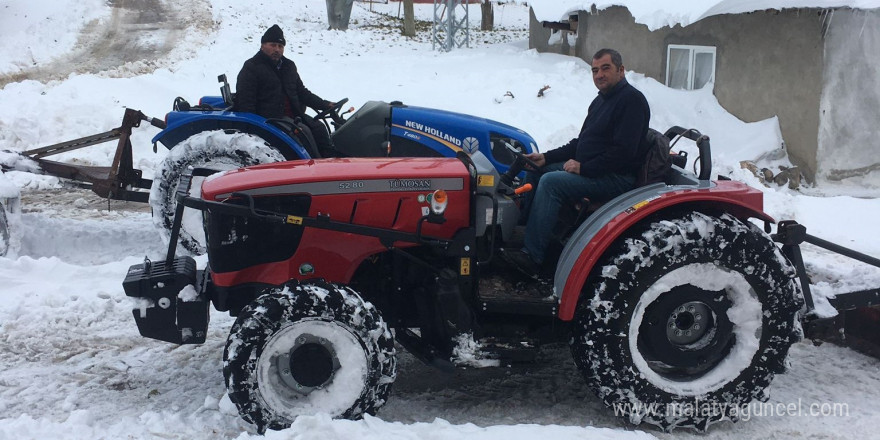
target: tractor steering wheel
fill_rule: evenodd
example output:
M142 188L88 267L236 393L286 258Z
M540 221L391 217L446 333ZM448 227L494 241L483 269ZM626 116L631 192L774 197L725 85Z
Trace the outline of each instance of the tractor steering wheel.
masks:
M343 106L349 99L344 97L343 99L333 104L330 108L319 111L314 117L314 119L319 120L325 120L329 116L333 121L337 127L342 125L345 121L339 113Z
M514 179L526 166L530 167L532 172L543 174L541 167L536 163L527 157L522 152L506 142L503 144L514 157L514 161L511 164L508 169L501 177L501 181L511 187Z

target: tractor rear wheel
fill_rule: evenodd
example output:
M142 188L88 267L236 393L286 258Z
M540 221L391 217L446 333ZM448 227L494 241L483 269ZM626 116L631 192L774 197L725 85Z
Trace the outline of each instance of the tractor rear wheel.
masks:
M645 225L612 246L599 266L599 273L585 290L579 304L571 344L572 356L592 390L609 406L635 424L647 422L668 431L680 426L705 431L711 423L727 419L737 421L748 403L768 398L767 389L775 373L783 372L788 348L801 337L798 316L802 297L793 269L772 241L756 227L726 214L716 217L694 212Z
M236 405L242 417L263 432L267 429L285 429L299 415L326 413L334 417L356 419L367 413L372 414L385 403L396 376L396 356L393 337L376 308L348 287L322 282L312 282L271 289L242 310L233 326L224 351L224 374L230 400Z
M259 137L247 133L219 130L198 133L181 142L172 148L157 170L153 181L149 200L153 213L153 221L165 241L168 242L175 215L177 188L181 177L188 167L205 168L221 171L240 168L248 166L285 160L282 154ZM205 253L205 238L202 226L202 212L186 208L179 236L179 246L196 255ZM202 178L193 178L190 194L197 197L200 193Z

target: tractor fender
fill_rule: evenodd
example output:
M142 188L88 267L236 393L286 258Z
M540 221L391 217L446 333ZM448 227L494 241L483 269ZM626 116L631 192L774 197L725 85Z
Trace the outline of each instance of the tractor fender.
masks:
M261 138L284 155L289 160L311 158L305 148L279 128L266 122L266 118L250 113L223 111L190 111L186 112L172 112L167 115L167 127L155 136L152 140L153 144L160 142L170 150L179 143L197 133L216 130L230 130L252 134Z
M554 290L560 301L558 317L564 321L572 320L583 288L595 266L609 247L630 228L654 214L664 210L681 210L727 212L741 219L756 218L772 223L776 221L763 211L763 193L742 183L733 181L700 181L699 185L667 185L660 183L645 186L624 194L604 205L587 219L573 234L563 250L554 277Z

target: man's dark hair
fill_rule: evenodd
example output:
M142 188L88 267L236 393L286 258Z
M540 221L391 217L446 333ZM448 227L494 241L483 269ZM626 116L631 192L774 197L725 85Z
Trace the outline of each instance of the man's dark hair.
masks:
M593 59L597 59L601 58L606 55L610 55L612 63L619 69L622 65L622 57L618 51L612 49L604 48L598 51L593 55Z

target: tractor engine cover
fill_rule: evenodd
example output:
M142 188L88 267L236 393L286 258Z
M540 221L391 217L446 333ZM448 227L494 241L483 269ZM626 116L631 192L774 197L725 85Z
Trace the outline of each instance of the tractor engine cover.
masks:
M123 283L123 287L127 296L136 298L137 303L132 311L140 333L144 337L180 344L200 344L205 342L209 318L209 301L198 289L196 264L193 258L187 256L175 258L172 265L166 265L165 261L147 262L131 266Z
M261 165L231 171L206 179L201 188L201 196L204 200L234 204L248 203L237 193L250 196L256 209L326 220L341 224L372 228L379 233L372 235L270 222L207 210L205 214L205 228L212 283L220 288L252 283L279 285L293 279L321 278L333 282L348 282L362 261L372 255L387 251L390 246L401 247L416 246L415 242L382 235L384 231L450 240L458 232L471 226L471 205L472 177L464 163L456 158L340 158L335 159L303 160ZM443 222L424 221L431 212L432 198L436 190L444 190L447 196Z

